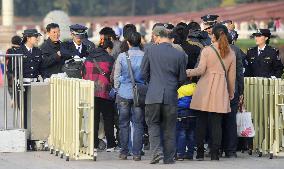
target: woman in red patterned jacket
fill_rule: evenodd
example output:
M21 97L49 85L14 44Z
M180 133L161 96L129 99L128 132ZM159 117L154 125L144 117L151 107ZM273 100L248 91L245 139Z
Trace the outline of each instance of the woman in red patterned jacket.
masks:
M108 39L103 39L100 43L99 47L94 50L85 61L83 71L83 78L87 80L92 80L95 84L95 100L94 123L94 144L95 152L98 147L99 143L98 134L100 118L100 114L101 112L103 117L104 123L104 128L107 141L107 151L113 151L115 147L114 128L114 112L115 114L113 102L109 96L109 92L111 88L110 80L110 76L114 62L113 57L109 54L113 47L113 43Z

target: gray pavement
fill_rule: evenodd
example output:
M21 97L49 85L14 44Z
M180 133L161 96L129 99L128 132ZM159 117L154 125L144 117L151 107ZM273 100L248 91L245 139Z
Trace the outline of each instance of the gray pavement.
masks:
M180 169L246 169L284 169L284 156L279 157L271 160L266 157L258 158L260 157L250 156L244 152L244 154L240 153L238 154L238 158L234 159L230 159L222 158L218 162L214 161L210 161L209 158L204 161L179 161L175 164L165 165L161 163L154 165L149 164L150 157L147 151L146 156L142 158L142 161L138 162L132 161L130 156L128 159L130 160L118 160L118 152L103 152L99 153L97 161L70 161L68 162L53 155L49 154L49 152L28 152L26 153L0 153L0 169L67 169L91 169L95 168L100 169L143 169L147 168L152 169L173 169L171 168Z
M99 152L97 161L90 161L86 160L82 161L72 161L66 162L65 160L50 154L47 152L27 152L25 153L0 153L0 169L89 169L93 168L102 169L143 169L147 168L152 169L173 169L171 168L180 169L247 169L284 169L284 153L280 154L277 158L271 160L266 157L259 158L255 156L250 156L246 153L238 153L238 158L234 159L229 159L221 158L219 162L211 162L210 159L204 159L206 160L201 162L197 161L187 161L177 162L173 165L163 165L162 163L155 165L149 165L150 157L149 152L146 152L146 156L142 157L142 161L138 162L133 161L130 156L127 161L118 160L118 153L116 152L111 153L103 152ZM3 117L3 88L0 88L0 128L3 128L4 124ZM12 129L12 121L13 117L11 108L9 107L8 116L8 127Z

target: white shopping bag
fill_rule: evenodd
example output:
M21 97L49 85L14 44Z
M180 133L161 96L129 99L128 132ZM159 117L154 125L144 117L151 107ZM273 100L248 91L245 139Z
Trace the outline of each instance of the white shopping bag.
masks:
M255 132L254 127L252 122L251 113L252 112L248 112L244 111L245 112L238 112L236 117L237 123L237 133L239 137L253 137L255 136Z

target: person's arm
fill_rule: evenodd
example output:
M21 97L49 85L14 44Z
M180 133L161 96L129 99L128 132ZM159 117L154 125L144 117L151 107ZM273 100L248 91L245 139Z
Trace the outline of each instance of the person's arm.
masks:
M250 62L250 58L252 54L251 50L248 50L246 55L245 56L243 60L243 63L245 63L244 66L245 70L244 75L246 77L250 77L254 76L252 74L252 64Z
M188 69L187 68L186 73L188 77L199 76L203 75L205 73L207 65L207 58L208 52L208 48L204 48L201 53L200 57L200 61L197 67L198 68L192 69Z
M115 62L114 71L114 88L117 89L119 88L120 84L121 68L121 58L123 54L120 54Z
M240 50L242 49L238 49L238 52L236 54L236 79L238 83L238 92L239 96L242 95L243 95L244 91L244 80L243 65L242 58L243 58L245 54Z
M187 79L186 73L187 57L187 56L184 52L182 59L180 59L179 68L179 79L178 77L179 82L179 86L182 86Z
M273 62L272 67L273 65L273 72L274 72L272 76L276 76L277 78L281 78L281 77L283 73L283 65L280 58L279 54L279 50L276 50L274 54L272 56Z
M42 59L43 57L42 63L42 67L45 68L50 66L54 64L59 61L60 61L61 56L58 55L58 53L52 53L52 54L50 53L45 45L44 44L41 48L42 52Z
M142 77L143 77L145 82L148 83L149 83L150 79L150 66L149 55L149 51L146 49L141 65L141 69Z
M62 44L61 42L60 53L62 57L62 59L67 60L72 58L73 56L73 54L70 48L69 47L67 42L63 42Z
M236 71L236 57L234 53L234 58L232 62L229 67L227 75L227 79L228 87L229 97L231 101L234 97L235 89Z

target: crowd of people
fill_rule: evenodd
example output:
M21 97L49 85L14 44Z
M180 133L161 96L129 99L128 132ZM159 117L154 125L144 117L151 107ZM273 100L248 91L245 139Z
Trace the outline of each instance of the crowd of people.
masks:
M46 31L48 37L41 46L37 48L38 38L41 34L34 29L25 30L22 37L16 36L12 38L12 47L6 53L13 54L24 54L23 61L23 83L39 82L39 75L46 81L55 74L65 72L69 77L86 79L94 81L95 87L94 136L94 151L98 151L100 142L98 137L100 117L102 116L108 153L114 151L119 147L119 159L126 160L131 154L134 161L140 161L146 148L149 144L152 157L150 163L155 164L162 160L166 164L173 164L177 160L191 159L204 160L205 152L209 152L211 160L217 160L225 154L226 158L237 157L236 153L238 145L236 115L243 102L244 76L253 77L281 77L283 69L278 50L268 45L271 34L269 29L258 29L253 35L256 41L256 47L249 49L246 54L234 44L238 37L232 21L217 22L218 15L206 15L202 17L205 27L203 31L197 22L185 23L181 22L176 25L168 23L157 23L152 27L152 41L143 45L142 40L145 33L139 33L133 24L126 24L121 31L106 27L100 30L100 41L98 45L88 40L87 27L78 24L70 25L71 41L60 42L60 26L56 23L47 24ZM12 59L8 60L7 74L10 82L13 78ZM124 40L120 41L116 34L122 34ZM205 151L204 143L209 144Z

